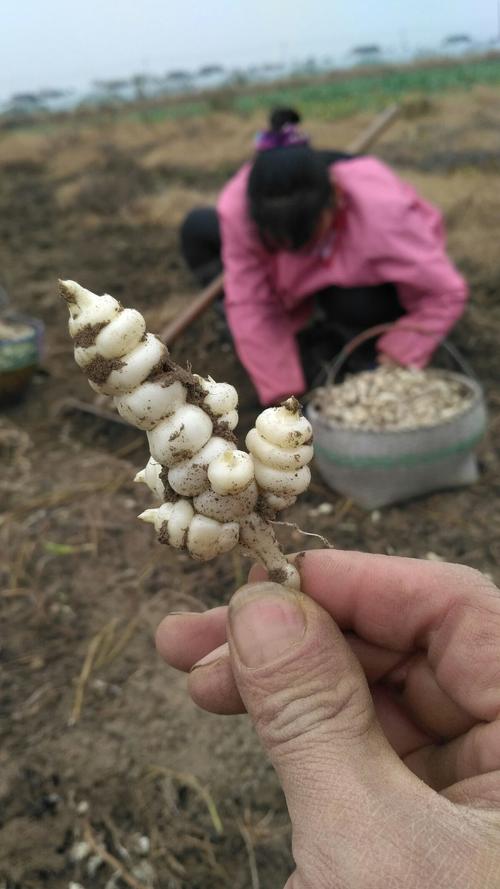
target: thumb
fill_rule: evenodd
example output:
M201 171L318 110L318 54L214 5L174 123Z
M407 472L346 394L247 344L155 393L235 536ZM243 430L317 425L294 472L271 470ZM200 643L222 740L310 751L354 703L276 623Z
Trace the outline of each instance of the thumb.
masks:
M229 610L228 638L233 671L237 686L263 745L277 771L286 795L291 818L310 821L319 810L335 808L345 821L345 807L359 818L360 810L366 820L371 799L378 810L381 797L387 799L388 778L399 796L409 775L386 740L376 719L371 696L362 668L332 618L310 598L270 582L245 585L233 597Z

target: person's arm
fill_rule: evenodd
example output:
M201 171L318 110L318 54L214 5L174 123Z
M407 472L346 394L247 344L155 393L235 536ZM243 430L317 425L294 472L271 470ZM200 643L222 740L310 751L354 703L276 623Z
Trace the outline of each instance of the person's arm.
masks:
M291 395L300 395L305 391L306 386L299 353L295 337L296 326L274 291L270 279L269 256L253 235L249 223L232 213L226 213L223 204L218 207L222 239L222 253L224 269L225 304L227 317L237 352L256 388L262 405L272 404Z
M446 254L441 218L435 209L417 197L410 188L401 183L400 199L391 204L384 225L379 254L375 260L379 277L396 285L400 301L406 312L396 323L392 330L380 338L377 345L380 353L399 364L425 367L436 348L463 313L468 293L467 285Z

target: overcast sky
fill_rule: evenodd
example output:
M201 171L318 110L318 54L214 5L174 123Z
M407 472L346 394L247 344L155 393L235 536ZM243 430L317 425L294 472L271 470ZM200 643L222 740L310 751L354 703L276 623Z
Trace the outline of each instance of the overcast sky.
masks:
M15 92L51 87L81 87L96 79L126 76L139 71L160 75L172 68L196 68L202 64L217 63L230 67L266 61L287 61L312 55L340 58L355 44L370 41L397 48L436 45L448 33L463 32L480 39L490 38L498 32L498 3L494 0L420 0L411 4L400 0L303 0L299 3L288 0L161 0L0 0L0 98Z

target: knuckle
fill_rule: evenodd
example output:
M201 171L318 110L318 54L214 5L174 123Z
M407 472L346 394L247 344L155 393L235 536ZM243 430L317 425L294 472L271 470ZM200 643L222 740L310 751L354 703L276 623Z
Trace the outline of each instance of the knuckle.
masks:
M314 668L305 669L296 682L288 680L286 686L272 692L262 690L258 693L259 705L256 717L256 728L269 751L297 751L312 740L316 741L336 739L350 742L366 733L372 725L374 718L368 694L360 683L357 676L346 673L338 678L333 688L325 683L325 663L317 663Z

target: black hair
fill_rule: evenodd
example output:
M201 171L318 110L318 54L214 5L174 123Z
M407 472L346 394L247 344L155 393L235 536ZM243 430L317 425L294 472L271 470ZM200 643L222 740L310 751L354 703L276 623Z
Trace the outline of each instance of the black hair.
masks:
M308 145L301 144L268 149L258 153L253 164L249 179L247 193L251 218L256 225L261 240L267 249L274 251L281 249L297 251L309 243L317 227L323 210L332 204L333 196L327 164L322 156ZM300 123L300 114L292 108L277 108L272 111L269 121L271 131L278 132L287 124Z
M282 107L278 107L273 110L270 115L269 120L270 129L274 132L279 132L287 123L296 124L300 123L301 119L299 112L292 108Z

